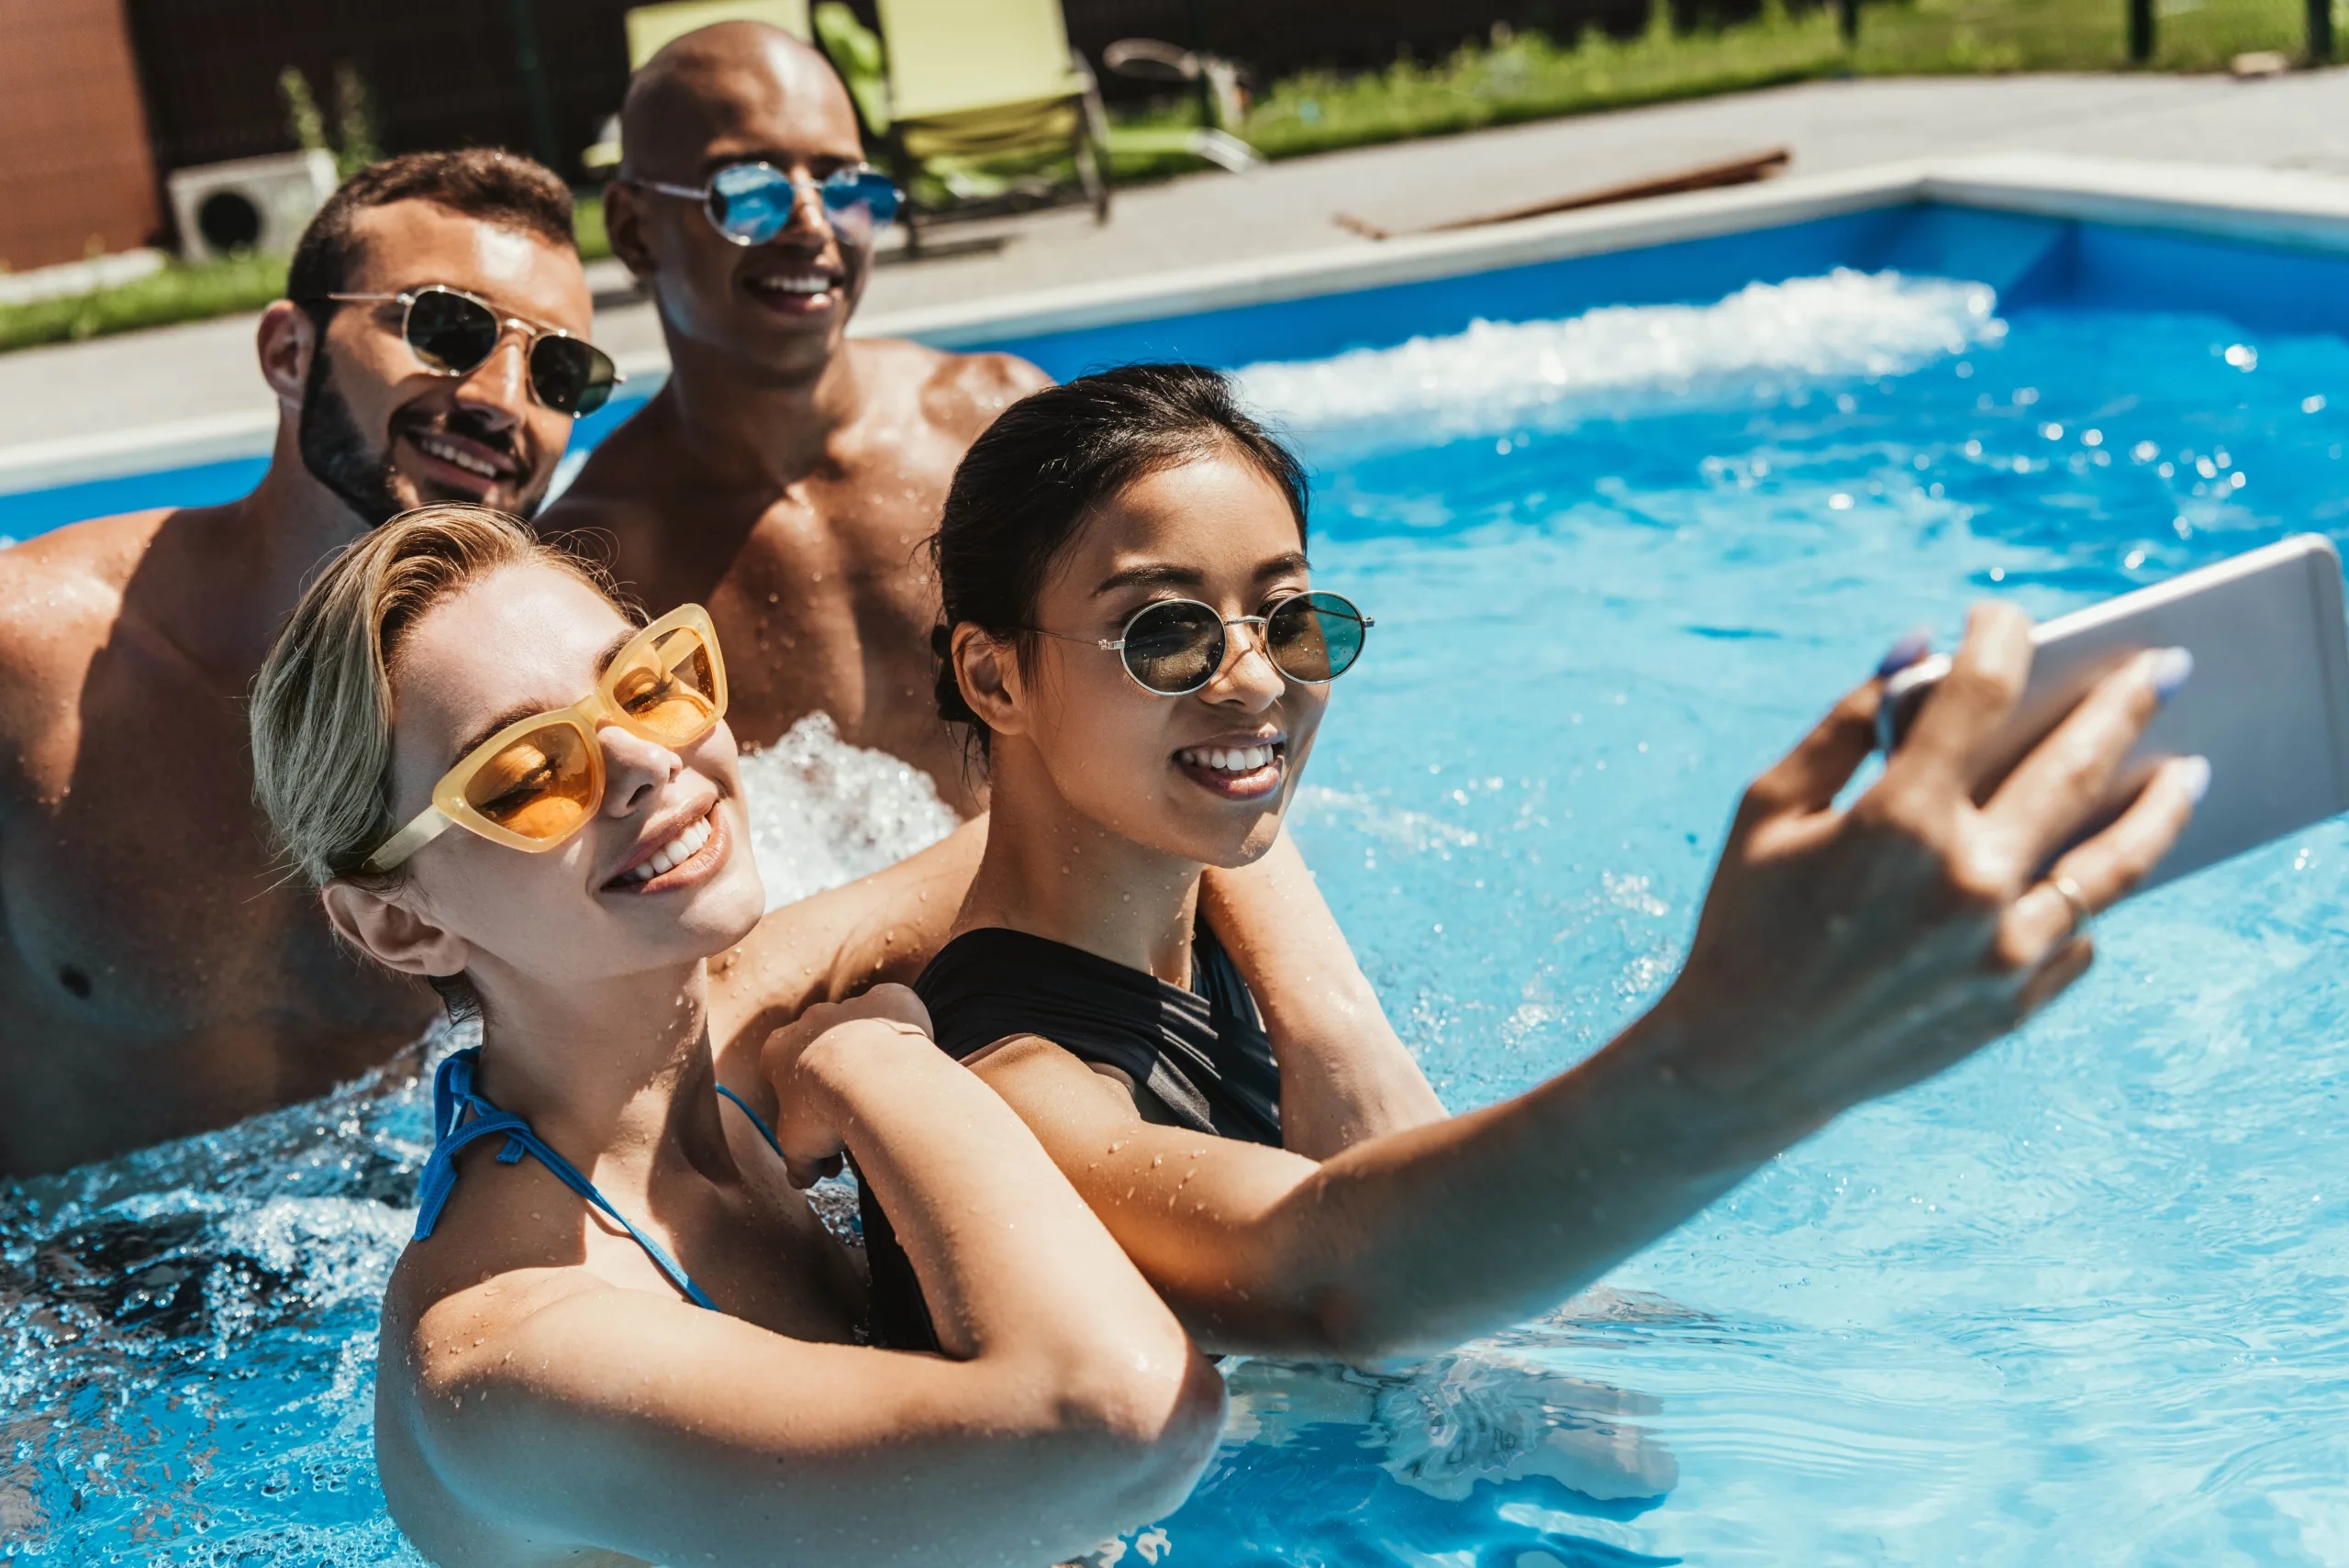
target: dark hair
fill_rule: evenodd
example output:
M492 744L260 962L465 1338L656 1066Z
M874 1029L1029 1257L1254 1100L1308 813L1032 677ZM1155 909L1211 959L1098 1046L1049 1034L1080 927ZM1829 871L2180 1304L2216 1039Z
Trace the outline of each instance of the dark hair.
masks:
M354 252L354 219L362 211L405 200L423 200L462 216L520 231L565 248L574 245L573 197L561 177L529 158L493 148L406 153L369 165L341 184L315 215L299 239L289 265L287 296L300 304L321 328L337 306L326 296L345 289Z
M941 664L934 689L941 718L965 727L984 756L990 740L985 726L963 696L951 656L951 630L967 621L1029 651L1038 595L1052 568L1093 512L1143 477L1219 451L1231 452L1249 462L1281 491L1297 520L1301 543L1307 529L1308 486L1305 470L1294 452L1241 407L1228 379L1215 370L1189 363L1132 364L1038 391L1009 406L974 442L956 470L930 549L941 591L942 618L931 639Z

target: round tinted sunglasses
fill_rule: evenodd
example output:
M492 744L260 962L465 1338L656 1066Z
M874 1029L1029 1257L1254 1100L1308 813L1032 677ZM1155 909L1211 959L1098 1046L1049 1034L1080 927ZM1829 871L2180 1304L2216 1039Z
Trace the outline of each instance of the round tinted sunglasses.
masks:
M800 200L800 184L790 173L764 161L746 161L719 168L703 187L645 180L629 182L640 188L701 203L711 226L732 244L746 247L768 242L790 225ZM874 230L894 219L900 204L900 192L885 174L867 164L839 169L812 183L829 222L843 241L861 245L869 241Z
M332 293L324 297L334 302L398 303L404 309L401 336L412 353L430 373L450 376L466 376L487 361L509 331L523 333L530 392L543 406L575 417L593 413L607 402L615 385L625 380L607 353L560 328L518 317L503 317L484 300L442 284L397 294Z
M530 716L506 726L473 748L434 784L430 804L372 851L361 869L376 875L395 869L452 826L525 853L548 851L563 843L593 817L603 798L606 776L598 727L608 722L658 745L674 748L692 742L715 728L729 706L726 676L712 623L703 607L687 604L648 625L613 654L595 690L570 706Z
M1205 687L1223 667L1229 650L1230 627L1247 625L1261 628L1265 652L1275 668L1286 678L1307 684L1327 684L1351 668L1360 655L1371 620L1342 595L1313 590L1277 600L1264 615L1226 618L1210 606L1190 599L1160 600L1144 606L1129 618L1119 639L1090 639L1049 632L1041 634L1119 652L1129 675L1146 691L1167 696L1186 695Z

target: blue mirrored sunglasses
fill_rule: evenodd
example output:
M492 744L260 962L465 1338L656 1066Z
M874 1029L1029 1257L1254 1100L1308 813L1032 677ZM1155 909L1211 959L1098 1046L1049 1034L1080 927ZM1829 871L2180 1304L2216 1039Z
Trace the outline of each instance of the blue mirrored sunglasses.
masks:
M730 242L743 247L768 242L790 225L799 199L799 185L790 173L763 161L729 164L717 171L704 187L692 187L654 181L631 182L644 189L700 203L711 225ZM869 240L874 229L895 219L901 194L885 174L867 164L839 169L813 184L829 224L844 240L856 244Z

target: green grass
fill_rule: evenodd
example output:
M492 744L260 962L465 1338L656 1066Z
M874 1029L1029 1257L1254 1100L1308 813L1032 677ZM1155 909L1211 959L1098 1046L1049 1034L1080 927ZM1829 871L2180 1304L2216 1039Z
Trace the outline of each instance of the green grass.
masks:
M286 272L284 259L245 255L216 262L171 264L148 277L80 296L0 306L0 351L254 310L283 295Z
M608 258L612 253L604 221L600 195L589 195L575 201L573 217L575 239L582 260L590 261Z
M143 279L80 295L18 305L0 305L0 352L256 310L283 295L286 275L285 258L241 255L219 261L168 264L163 271ZM574 218L582 258L592 261L610 255L599 199L590 196L578 202Z
M1882 0L1864 6L1858 48L1845 48L1831 6L1771 5L1753 22L1675 34L1659 6L1646 32L1622 40L1592 31L1569 43L1527 32L1463 48L1441 61L1398 61L1383 71L1349 74L1314 72L1276 82L1253 105L1239 135L1273 159L1835 76L2127 70L2124 0ZM2304 0L2161 0L2155 70L2218 71L2241 51L2273 49L2298 55L2304 38ZM1121 160L1117 172L1124 179L1148 178L1198 165L1190 160ZM1131 123L1155 123L1167 117L1141 114Z
M1834 76L2126 70L2123 0L1870 0L1856 50L1841 42L1830 6L1813 4L1792 9L1774 0L1753 22L1676 34L1660 19L1638 37L1619 40L1593 31L1569 42L1525 32L1464 48L1438 61L1398 61L1383 71L1348 74L1308 72L1273 83L1252 106L1239 134L1272 159ZM155 276L81 297L0 307L0 351L254 309L283 291L283 261L248 257L215 263L172 266ZM2279 50L2297 56L2304 44L2304 0L2159 0L2155 70L2218 71L2243 50ZM1148 180L1200 167L1186 155L1118 159L1115 173L1122 183ZM610 254L598 200L581 201L575 217L581 253L590 261ZM1126 124L1188 123L1188 109L1120 115ZM2349 38L2349 0L2336 0L2337 31Z

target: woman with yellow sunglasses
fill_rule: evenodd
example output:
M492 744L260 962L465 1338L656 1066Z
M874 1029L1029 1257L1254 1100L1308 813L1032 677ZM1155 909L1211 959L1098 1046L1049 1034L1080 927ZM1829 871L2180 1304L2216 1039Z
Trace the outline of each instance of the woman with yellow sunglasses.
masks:
M417 1232L387 1286L378 1373L376 1451L392 1514L428 1559L524 1565L598 1556L653 1562L1050 1562L1173 1508L1208 1460L1221 1421L1220 1381L1002 1101L930 1043L920 1005L897 986L813 1013L767 1040L755 1069L722 1088L710 1043L707 960L743 940L764 908L748 840L721 652L706 614L690 606L638 628L586 571L493 512L436 506L392 520L336 561L304 598L262 671L251 714L257 790L341 936L373 962L433 980L456 1010L480 1014L483 1043L442 1064ZM889 1210L936 1317L942 1356L907 1355L858 1344L866 1282L799 1190L845 1153Z

